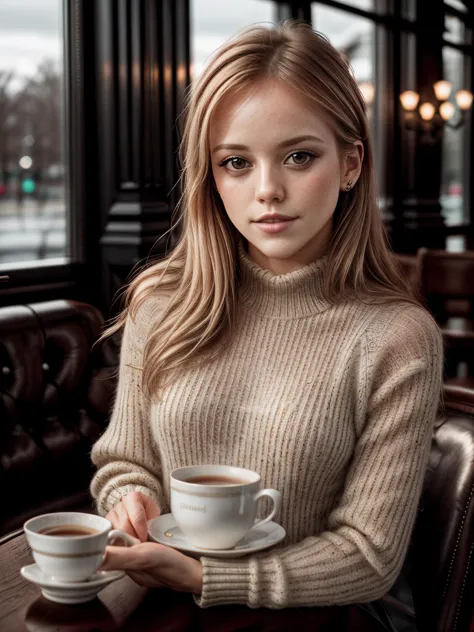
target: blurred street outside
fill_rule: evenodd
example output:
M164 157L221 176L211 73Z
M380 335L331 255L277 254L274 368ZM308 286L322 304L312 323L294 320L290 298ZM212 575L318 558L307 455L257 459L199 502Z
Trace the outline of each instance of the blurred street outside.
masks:
M42 203L36 200L26 198L20 203L13 199L0 200L0 263L33 261L48 258L67 256L66 212L64 200L52 200Z

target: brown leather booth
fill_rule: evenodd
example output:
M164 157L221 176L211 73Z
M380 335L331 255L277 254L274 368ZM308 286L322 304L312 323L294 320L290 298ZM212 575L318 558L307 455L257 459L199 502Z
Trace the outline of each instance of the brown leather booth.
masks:
M88 487L92 471L89 454L91 446L106 425L115 386L117 347L111 342L90 349L102 329L103 319L99 312L89 305L66 301L56 301L0 309L0 482L2 493L0 529L3 533L20 526L26 518L37 513L65 508L92 508ZM446 387L446 409L438 418L417 522L403 572L385 602L403 631L416 630L423 632L468 632L473 613L474 597L474 499L474 391L466 388Z
M402 574L386 600L394 614L401 613L400 621L414 621L416 611L416 627L410 628L400 626L401 630L425 632L468 632L473 618L474 594L474 391L463 387L445 386L445 411L438 417L417 520Z
M474 251L454 252L422 248L418 251L420 291L426 305L441 327L446 345L445 354L446 358L445 367L448 378L459 383L467 383L474 388L474 283ZM460 371L466 373L466 377L459 378Z
M62 300L0 308L0 488L3 492L0 507L0 535L20 526L26 518L38 513L66 508L92 507L87 487L93 471L89 455L91 446L105 427L114 390L117 351L112 342L90 349L103 328L103 316L94 307L81 303Z

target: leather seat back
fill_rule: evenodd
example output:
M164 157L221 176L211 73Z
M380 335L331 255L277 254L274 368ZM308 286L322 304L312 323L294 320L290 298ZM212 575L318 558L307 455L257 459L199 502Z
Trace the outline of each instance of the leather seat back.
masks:
M436 426L418 519L411 543L412 568L410 581L412 588L417 620L417 626L420 631L455 632L469 630L473 614L474 570L472 557L474 544L474 392L464 389L446 388L446 407Z
M52 502L62 499L67 507L68 498L79 492L86 499L92 468L89 455L91 446L105 427L114 391L117 351L111 342L98 346L91 352L92 345L102 331L103 319L99 311L84 303L59 300L33 304L0 308L0 482L3 494L0 522L0 533L20 524L25 514L42 512Z

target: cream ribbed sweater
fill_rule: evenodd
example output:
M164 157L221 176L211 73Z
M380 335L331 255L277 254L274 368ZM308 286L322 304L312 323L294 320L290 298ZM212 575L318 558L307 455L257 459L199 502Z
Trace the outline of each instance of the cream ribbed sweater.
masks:
M282 491L282 509L276 519L287 531L287 539L272 550L236 560L203 558L203 592L195 601L201 606L236 603L273 608L367 602L383 596L393 583L401 567L416 514L437 409L442 378L442 339L430 316L422 309L403 302L376 306L348 300L331 306L321 298L321 282L327 257L286 275L274 275L253 263L241 247L242 284L240 288L238 333L217 362L190 370L166 390L163 401L149 405L141 391L142 351L153 321L163 307L163 299L147 299L133 323L129 317L124 330L116 401L108 428L93 448L92 459L98 470L90 486L101 514L107 513L128 491L137 490L155 497L163 513L169 512L169 474L172 469L190 464L223 463L251 468L261 474L263 486ZM263 501L259 515L265 514L269 506Z

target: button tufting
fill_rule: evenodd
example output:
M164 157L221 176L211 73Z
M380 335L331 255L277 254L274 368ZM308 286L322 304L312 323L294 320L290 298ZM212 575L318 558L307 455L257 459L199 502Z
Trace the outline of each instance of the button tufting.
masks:
M8 366L4 366L3 368L2 366L2 374L5 375L9 375L11 374L11 370Z
M48 363L44 362L42 364L42 370L46 372L50 370L50 367Z

